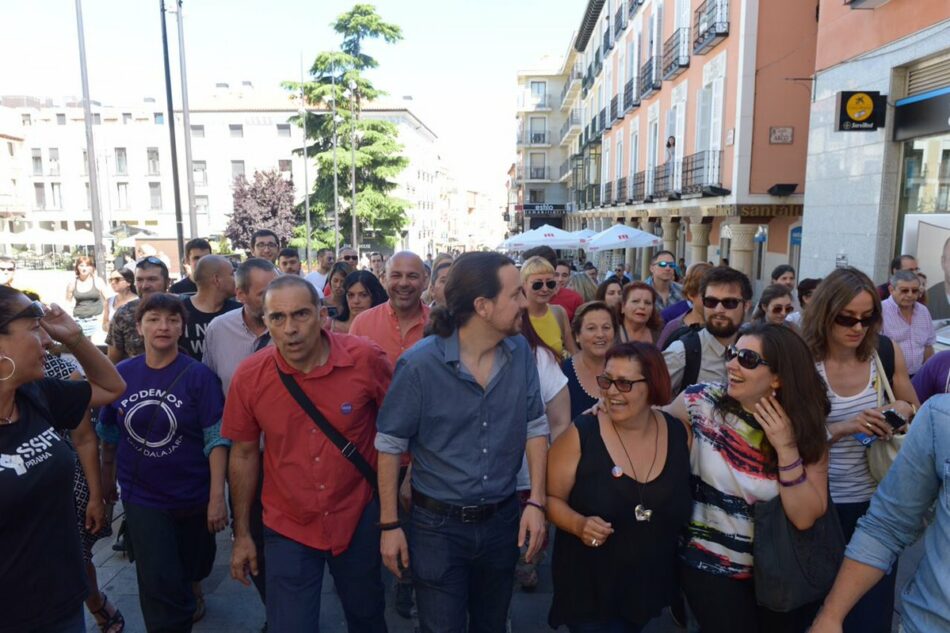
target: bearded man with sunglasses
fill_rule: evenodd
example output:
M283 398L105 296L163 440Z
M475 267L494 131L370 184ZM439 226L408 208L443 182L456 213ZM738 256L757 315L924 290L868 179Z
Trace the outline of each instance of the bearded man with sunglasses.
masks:
M693 384L704 383L726 382L727 378L725 354L727 347L735 343L752 298L752 286L748 277L740 271L726 267L717 267L710 270L703 279L700 286L700 293L703 302L705 318L705 327L697 332L693 332L670 344L663 353L669 371L674 395Z

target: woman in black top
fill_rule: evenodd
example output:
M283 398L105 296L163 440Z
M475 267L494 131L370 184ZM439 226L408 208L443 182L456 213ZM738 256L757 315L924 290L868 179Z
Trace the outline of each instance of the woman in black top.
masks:
M567 377L571 404L571 420L593 407L600 395L596 379L603 371L607 352L614 344L616 338L617 322L614 312L604 301L594 301L582 305L577 309L572 322L572 332L579 351L562 363L561 369Z
M570 632L637 633L669 603L674 595L677 542L690 514L689 459L690 431L683 423L653 407L666 403L672 394L664 359L654 346L644 343L627 343L614 346L607 355L607 364L598 381L606 410L595 415L582 415L556 440L547 457L548 517L557 528L552 565L554 594L548 622L553 628L566 623Z
M74 454L53 428L76 428L90 406L102 406L116 399L124 390L126 385L107 358L84 336L78 324L56 304L46 313L42 304L9 287L0 287L0 576L5 582L0 597L0 633L19 633L46 630L85 632L82 608L87 591L73 497ZM68 381L43 378L44 348L51 338L64 344L83 367L88 381Z

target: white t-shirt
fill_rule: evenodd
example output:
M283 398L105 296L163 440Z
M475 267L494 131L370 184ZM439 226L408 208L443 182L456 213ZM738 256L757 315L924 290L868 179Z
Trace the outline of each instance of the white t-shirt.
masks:
M318 292L323 293L327 280L327 275L324 274L318 271L314 271L305 276L305 280L314 285Z
M543 402L546 406L568 383L568 379L562 371L557 361L551 353L539 346L535 351L536 365L539 376L540 390ZM530 490L531 486L526 456L525 456L517 477L516 490Z

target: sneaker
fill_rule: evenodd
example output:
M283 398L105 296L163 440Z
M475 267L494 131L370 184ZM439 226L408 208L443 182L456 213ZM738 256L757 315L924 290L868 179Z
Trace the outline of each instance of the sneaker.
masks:
M401 583L397 582L396 586L395 609L398 615L405 619L409 619L412 617L413 601L413 585L406 583Z

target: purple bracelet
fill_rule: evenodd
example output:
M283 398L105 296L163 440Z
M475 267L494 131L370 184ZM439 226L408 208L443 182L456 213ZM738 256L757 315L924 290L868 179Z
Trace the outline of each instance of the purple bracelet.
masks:
M778 466L778 470L782 472L787 472L793 470L799 466L803 464L801 456L797 460L790 464L785 466Z
M803 468L801 476L791 481L786 482L779 478L778 481L779 484L784 487L793 487L802 483L806 481L807 477L806 472Z

